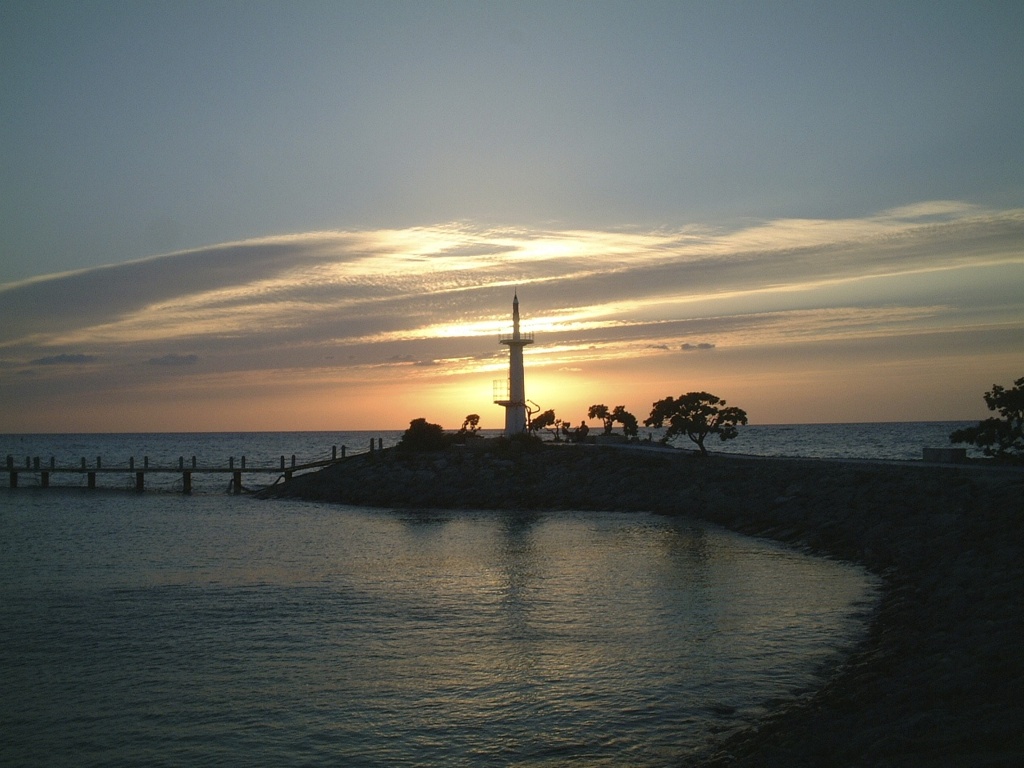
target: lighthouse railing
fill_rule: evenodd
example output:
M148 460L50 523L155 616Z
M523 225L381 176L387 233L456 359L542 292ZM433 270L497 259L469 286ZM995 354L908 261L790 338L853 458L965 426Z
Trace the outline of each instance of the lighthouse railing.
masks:
M499 339L499 343L507 343L513 341L520 341L528 343L532 343L534 340L534 332L521 332L517 338L514 334L500 334Z
M510 380L506 379L496 379L492 381L493 395L492 402L497 403L505 402L510 400L511 387Z

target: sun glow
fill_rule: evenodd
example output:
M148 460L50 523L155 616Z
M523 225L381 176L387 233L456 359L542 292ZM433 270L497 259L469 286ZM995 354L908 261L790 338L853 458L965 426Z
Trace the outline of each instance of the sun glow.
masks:
M890 211L860 220L779 220L724 232L695 228L653 233L492 229L456 224L398 230L319 233L246 241L4 286L0 322L0 383L6 404L0 429L32 429L58 394L81 428L93 428L97 412L134 429L145 428L145 401L188 402L218 425L257 423L260 415L296 413L294 428L318 428L333 419L337 428L400 426L419 416L460 422L467 412L501 412L491 401L491 381L507 372L508 352L498 341L511 328L510 296L519 291L523 329L537 341L525 350L527 397L562 416L607 398L637 411L669 393L708 388L759 404L759 420L793 419L790 398L816 404L811 420L835 419L824 398L803 391L815 381L837 393L881 389L881 374L895 387L936 356L964 361L950 398L929 389L933 409L918 416L963 416L963 404L999 380L1014 380L1024 319L1020 288L1024 281L1024 213L936 203ZM109 399L125 404L122 423L102 404ZM259 411L224 404L241 398ZM886 365L896 355L909 362L903 368ZM874 369L875 380L854 384ZM839 387L840 370L852 381Z

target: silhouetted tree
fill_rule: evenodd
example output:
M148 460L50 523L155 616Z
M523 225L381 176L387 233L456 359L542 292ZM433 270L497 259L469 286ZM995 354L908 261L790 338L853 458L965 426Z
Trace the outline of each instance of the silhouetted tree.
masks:
M556 425L556 419L554 409L549 409L531 418L529 426L529 431L536 435L540 430Z
M410 421L410 426L403 434L397 448L404 451L421 452L443 450L447 448L450 442L440 425L429 423L423 418L418 418Z
M611 434L613 428L614 420L607 406L603 404L596 404L590 406L588 410L588 418L593 419L602 419L604 426L604 434Z
M615 422L621 423L626 437L635 437L638 433L638 426L637 419L620 404L610 411L605 404L591 405L588 411L588 418L597 418L602 420L604 429L603 434L608 435L612 433Z
M981 422L976 426L955 431L949 436L952 443L970 443L982 448L984 455L1003 460L1024 460L1024 378L1018 378L1010 390L994 384L991 391L985 393L984 398L989 410L998 412L1002 418L991 417Z
M680 435L685 435L699 447L702 456L707 456L707 451L704 442L708 435L715 434L723 441L737 437L738 433L737 426L748 424L746 411L733 406L727 407L726 401L706 392L689 392L677 398L667 397L654 403L650 415L643 423L648 426L661 427L667 423L667 429L660 442L666 443Z
M622 424L625 436L629 438L638 436L638 422L636 418L621 405L617 405L614 409L611 415L613 420Z

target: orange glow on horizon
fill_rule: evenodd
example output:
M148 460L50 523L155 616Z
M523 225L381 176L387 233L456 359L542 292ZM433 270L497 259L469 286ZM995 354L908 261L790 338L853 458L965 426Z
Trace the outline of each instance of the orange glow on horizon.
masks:
M755 424L985 418L982 392L1020 376L1020 340L1024 311L1018 287L1024 279L1024 210L990 211L940 200L852 220L782 220L757 223L728 232L690 228L655 233L489 229L454 224L398 230L311 233L244 241L2 286L6 322L0 324L0 431L301 430L401 429L420 417L456 430L469 412L479 414L483 428L501 429L504 409L492 403L492 381L507 375L508 355L497 339L511 327L511 295L519 289L523 331L536 336L525 352L526 398L576 425L591 404L623 405L642 421L656 399L695 390L708 390L747 410Z

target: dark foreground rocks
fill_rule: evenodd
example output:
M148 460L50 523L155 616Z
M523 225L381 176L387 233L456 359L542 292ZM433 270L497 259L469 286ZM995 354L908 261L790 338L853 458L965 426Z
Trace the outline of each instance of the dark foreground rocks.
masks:
M861 563L884 578L883 595L864 642L816 695L796 702L747 730L729 736L689 764L717 766L1024 766L1024 471L984 467L713 457L701 461L684 452L565 446L513 453L507 448L498 453L461 448L434 454L401 454L392 450L363 455L268 490L265 495L370 505L451 508L525 508L642 511L697 517L749 535L769 537L814 552Z

